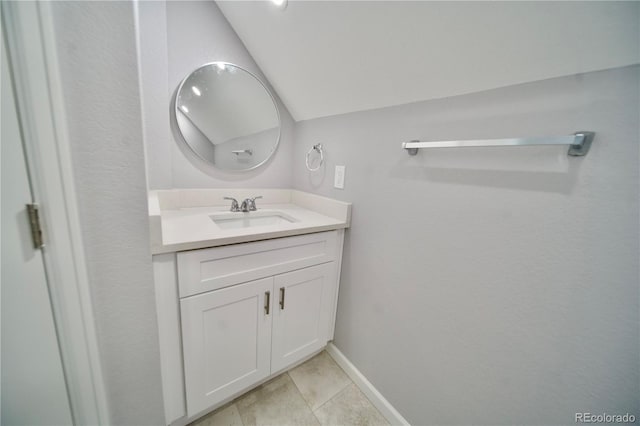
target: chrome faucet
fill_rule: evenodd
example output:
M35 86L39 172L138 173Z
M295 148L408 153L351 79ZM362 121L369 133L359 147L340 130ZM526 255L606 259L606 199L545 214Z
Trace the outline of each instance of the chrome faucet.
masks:
M257 196L253 198L248 198L243 201L240 207L240 211L245 212L256 211L257 209L255 202L256 199L260 199L264 197L261 196Z
M241 211L239 207L238 203L236 199L231 197L224 197L225 200L229 200L232 201L230 211L233 212L239 212ZM243 205L244 207L244 202Z

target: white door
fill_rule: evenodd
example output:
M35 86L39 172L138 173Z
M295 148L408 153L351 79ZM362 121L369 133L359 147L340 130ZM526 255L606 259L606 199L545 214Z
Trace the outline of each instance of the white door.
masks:
M187 410L188 416L192 416L229 397L268 376L270 372L271 331L273 307L273 278L271 277L181 299L181 307Z
M335 267L335 261L283 274L275 277L275 291L279 302L274 308L271 369L274 373L288 366L292 363L322 348L328 341L336 290Z
M1 42L2 48L1 88L2 92L1 117L1 284L0 288L1 308L1 424L14 425L67 425L72 423L68 397L47 285L45 268L41 251L33 248L26 208L26 204L33 202L21 135L7 62L4 37Z

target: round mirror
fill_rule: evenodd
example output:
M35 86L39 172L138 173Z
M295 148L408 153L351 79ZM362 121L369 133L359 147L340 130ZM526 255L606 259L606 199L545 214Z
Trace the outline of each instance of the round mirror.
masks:
M280 137L280 119L275 100L265 86L256 76L239 66L223 62L214 62L199 67L183 80L177 90L175 101L175 116L180 134L192 151L200 158L222 170L235 171L250 170L263 164L275 153Z

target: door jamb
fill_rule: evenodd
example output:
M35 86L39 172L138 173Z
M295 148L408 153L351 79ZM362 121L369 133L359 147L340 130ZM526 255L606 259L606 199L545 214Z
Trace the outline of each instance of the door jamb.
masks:
M74 424L108 425L110 421L92 306L89 279L82 238L73 174L71 151L64 108L63 91L56 50L52 8L48 2L10 2L2 1L2 25L6 34L7 51L15 85L17 108L20 115L26 154L35 201L41 206L45 241L43 252L48 284Z

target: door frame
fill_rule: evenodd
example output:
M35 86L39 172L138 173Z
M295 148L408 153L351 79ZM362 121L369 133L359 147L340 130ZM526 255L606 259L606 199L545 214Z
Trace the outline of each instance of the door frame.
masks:
M1 1L3 28L21 128L34 199L39 204L45 242L42 249L49 291L72 415L74 424L108 425L110 421L93 314L88 273L82 240L77 201L73 178L72 160L57 55L51 5L46 2L13 2Z

